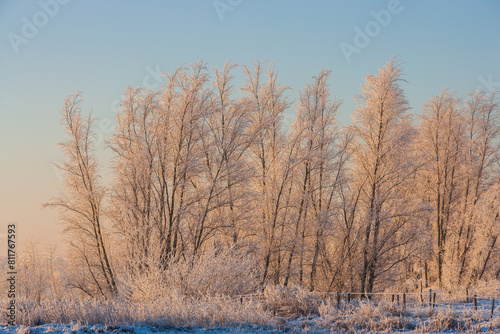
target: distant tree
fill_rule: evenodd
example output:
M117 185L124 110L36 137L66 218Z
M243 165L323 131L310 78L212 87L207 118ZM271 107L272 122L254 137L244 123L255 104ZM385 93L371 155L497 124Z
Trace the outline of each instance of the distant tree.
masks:
M20 253L19 257L18 278L19 295L28 300L35 301L38 305L45 300L51 300L63 297L64 281L61 276L65 267L62 259L55 255L55 247L48 245L42 249L39 243L29 239L25 244L23 249Z

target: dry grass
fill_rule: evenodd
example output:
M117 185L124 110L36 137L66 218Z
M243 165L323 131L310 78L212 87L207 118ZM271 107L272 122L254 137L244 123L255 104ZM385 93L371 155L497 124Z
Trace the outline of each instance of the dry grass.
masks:
M274 315L281 316L307 316L319 314L320 299L315 292L309 292L301 287L293 287L291 288L278 285L276 286L267 286L264 292L264 300L265 308L271 311Z
M191 299L179 296L173 296L168 300L159 300L140 303L132 303L124 301L64 300L45 301L39 305L26 301L20 301L18 305L17 322L25 326L36 326L48 323L72 323L118 325L124 324L133 325L147 325L173 327L206 327L233 326L243 324L261 325L270 323L272 317L270 313L264 309L263 303L250 300L235 300L228 297L195 299ZM7 323L6 319L2 319L2 323Z
M48 300L38 304L25 300L18 301L17 323L26 326L18 329L20 333L29 333L29 327L49 323L72 324L72 330L98 324L110 326L149 326L159 328L228 328L247 331L336 332L363 333L374 332L409 331L423 333L431 333L443 331L475 332L486 329L496 331L500 330L500 320L472 310L463 310L436 308L433 312L427 307L414 307L404 310L393 303L385 302L374 303L367 300L354 300L348 305L342 302L339 307L335 301L322 300L318 295L298 287L269 286L259 298L248 296L244 298L224 296L214 297L197 297L184 295L173 289L159 297L141 301L118 299L107 301L66 299L62 300ZM2 323L6 323L6 319L2 319Z

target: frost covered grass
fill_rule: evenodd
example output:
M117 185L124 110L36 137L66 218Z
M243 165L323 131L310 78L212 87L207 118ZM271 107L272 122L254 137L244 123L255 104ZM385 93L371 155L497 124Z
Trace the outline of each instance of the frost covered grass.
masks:
M3 328L7 332L28 333L47 332L50 326L52 333L126 332L135 333L158 331L188 331L209 330L214 331L263 332L289 331L294 332L339 332L354 333L411 331L420 333L449 332L474 332L486 330L500 331L500 320L497 316L490 319L487 307L479 308L477 312L470 308L462 308L454 306L437 307L433 310L427 306L413 306L406 309L394 303L383 301L354 300L348 304L344 302L337 306L336 300L322 299L317 294L298 287L268 286L263 294L240 297L189 297L173 292L168 295L142 302L119 299L100 301L88 299L82 300L63 299L59 300L45 300L39 304L24 300L19 301L17 317L17 322L20 326ZM1 324L6 325L7 320L3 318Z
M27 326L36 326L48 323L59 323L66 324L71 323L117 325L125 324L132 325L144 325L166 327L206 327L233 326L241 324L248 324L261 325L269 322L271 318L270 313L264 310L262 303L250 300L242 301L222 297L218 298L213 297L209 298L192 299L173 294L168 300L164 299L139 303L134 303L116 300L112 301L101 301L87 300L77 301L65 299L61 300L45 301L39 305L29 302L20 302L17 317L18 323Z

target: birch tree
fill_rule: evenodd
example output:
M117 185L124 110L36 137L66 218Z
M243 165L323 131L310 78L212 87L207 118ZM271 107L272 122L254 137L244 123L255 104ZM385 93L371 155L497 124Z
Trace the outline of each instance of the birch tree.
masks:
M212 229L218 237L224 239L230 244L236 244L248 236L245 226L250 220L251 206L247 204L251 201L253 194L249 189L249 183L253 173L246 160L246 154L255 134L249 131L250 123L249 111L242 102L233 98L232 72L238 65L227 63L221 68L215 68L214 74L212 110L205 121L206 135L202 138L206 169L210 179L219 183L219 192L216 199L217 210L213 213L218 222Z
M476 241L471 250L471 271L465 283L469 284L486 279L500 279L500 179L497 178L496 182L483 194L476 204L478 209L475 210L473 219L476 225L475 234Z
M321 71L318 76L313 78L311 82L306 84L304 91L300 94L296 117L293 126L293 130L290 136L295 137L297 142L296 158L299 162L297 176L295 198L296 196L295 239L289 254L288 263L288 269L293 258L297 252L299 265L298 282L303 283L307 268L309 289L314 291L318 267L325 269L328 260L326 238L332 228L334 211L338 206L338 187L344 180L344 171L346 163L345 145L339 148L340 137L335 118L340 102L330 100L327 82L330 73L326 71ZM328 271L321 270L321 273L328 277Z
M394 253L416 237L401 232L410 232L411 215L416 212L411 206L404 206L400 199L408 198L408 184L418 168L418 161L410 149L415 133L408 115L409 105L399 84L403 81L401 68L395 58L381 68L377 75L367 75L361 93L356 97L358 104L353 117L353 129L356 136L354 148L355 173L358 184L362 192L361 200L363 205L362 222L363 226L362 257L362 265L360 277L360 287L363 292L372 293L377 276L389 270L404 259L400 257L394 258Z
M489 95L483 91L470 93L464 107L465 126L464 131L464 153L462 190L460 213L454 235L455 244L454 255L452 261L458 263L457 278L458 284L462 284L462 279L466 276L470 277L469 269L472 259L471 252L477 239L475 235L477 223L473 219L478 202L491 185L498 173L495 162L498 162L499 144L499 132L500 131L498 93L494 92Z
M427 200L433 209L433 216L431 220L434 236L434 254L437 270L437 280L440 286L443 284L443 269L445 258L445 252L453 221L459 207L460 190L460 167L462 163L462 157L464 121L462 117L461 106L461 101L451 93L445 90L441 94L430 99L425 105L421 118L419 140L421 152L425 158L426 164L421 174L423 178L421 182Z
M200 174L202 155L201 147L202 127L203 120L209 112L211 103L211 94L207 87L208 77L203 63L193 64L191 70L180 68L171 75L167 75L162 92L146 92L141 89L128 89L122 103L122 109L117 116L119 126L118 132L112 140L112 146L115 153L115 169L117 173L113 198L117 212L115 226L131 242L130 247L140 254L140 258L165 268L170 260L180 256L186 256L186 252L197 248L197 237L204 225L195 214L195 207L200 200L198 190L193 188L195 178Z
M274 282L279 283L282 259L281 245L287 214L287 194L288 184L292 174L294 161L291 153L294 147L294 143L287 143L282 127L283 114L290 106L284 94L288 87L277 84L277 74L272 66L269 66L267 73L267 82L263 81L264 72L263 63L256 63L253 69L245 66L245 72L247 80L242 90L246 93L243 101L250 117L250 125L249 130L252 135L253 139L248 151L247 158L255 172L252 184L256 197L254 204L254 218L259 228L252 233L263 236L263 240L257 239L259 244L265 245L262 250L263 271L262 280L263 285L268 279L270 268L274 263Z
M158 249L155 248L159 241L155 225L164 209L164 203L160 201L155 192L155 181L159 146L157 140L157 129L154 124L159 110L157 93L146 91L140 88L135 88L128 87L125 92L121 104L121 109L117 116L117 129L111 140L111 147L115 153L113 170L116 176L112 192L113 220L115 229L123 238L122 244L126 246L124 257L132 261L141 269L145 268L154 262L158 260Z
M82 115L81 108L82 98L80 92L76 94L68 96L61 111L62 118L61 122L65 128L68 139L59 145L64 149L67 161L62 164L56 166L64 172L65 192L59 197L52 200L43 206L58 208L65 227L64 231L68 237L74 266L81 268L84 280L72 282L73 286L90 296L107 298L116 294L117 290L115 275L111 262L104 221L104 207L105 189L100 183L100 179L97 160L95 156L93 136L93 119L90 114L86 119Z
M245 161L245 153L250 145L252 135L248 133L249 121L249 114L242 104L232 99L231 72L235 66L227 63L220 69L215 69L213 92L209 111L205 116L200 127L200 138L201 160L199 177L193 177L192 182L199 197L197 222L194 233L193 256L197 253L204 242L211 238L216 236L220 239L225 235L232 234L231 243L237 243L242 233L240 229L248 211L248 206L243 202L248 200L251 194L244 190L248 183L251 172Z

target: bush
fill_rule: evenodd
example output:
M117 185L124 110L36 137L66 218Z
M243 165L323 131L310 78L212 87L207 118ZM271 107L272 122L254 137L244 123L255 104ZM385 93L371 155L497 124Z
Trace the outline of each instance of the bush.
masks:
M121 294L132 301L149 301L158 299L165 299L178 295L190 298L197 298L215 296L235 296L244 295L255 292L258 288L259 284L258 276L255 270L255 264L249 255L245 252L233 247L228 249L211 250L201 254L193 260L182 259L170 262L166 270L160 269L160 265L149 265L148 269L136 270L126 276L122 276Z
M286 287L279 285L271 286L266 287L264 294L265 308L277 315L284 316L300 316L298 315L306 316L319 314L320 299L315 292L310 292L300 287Z

